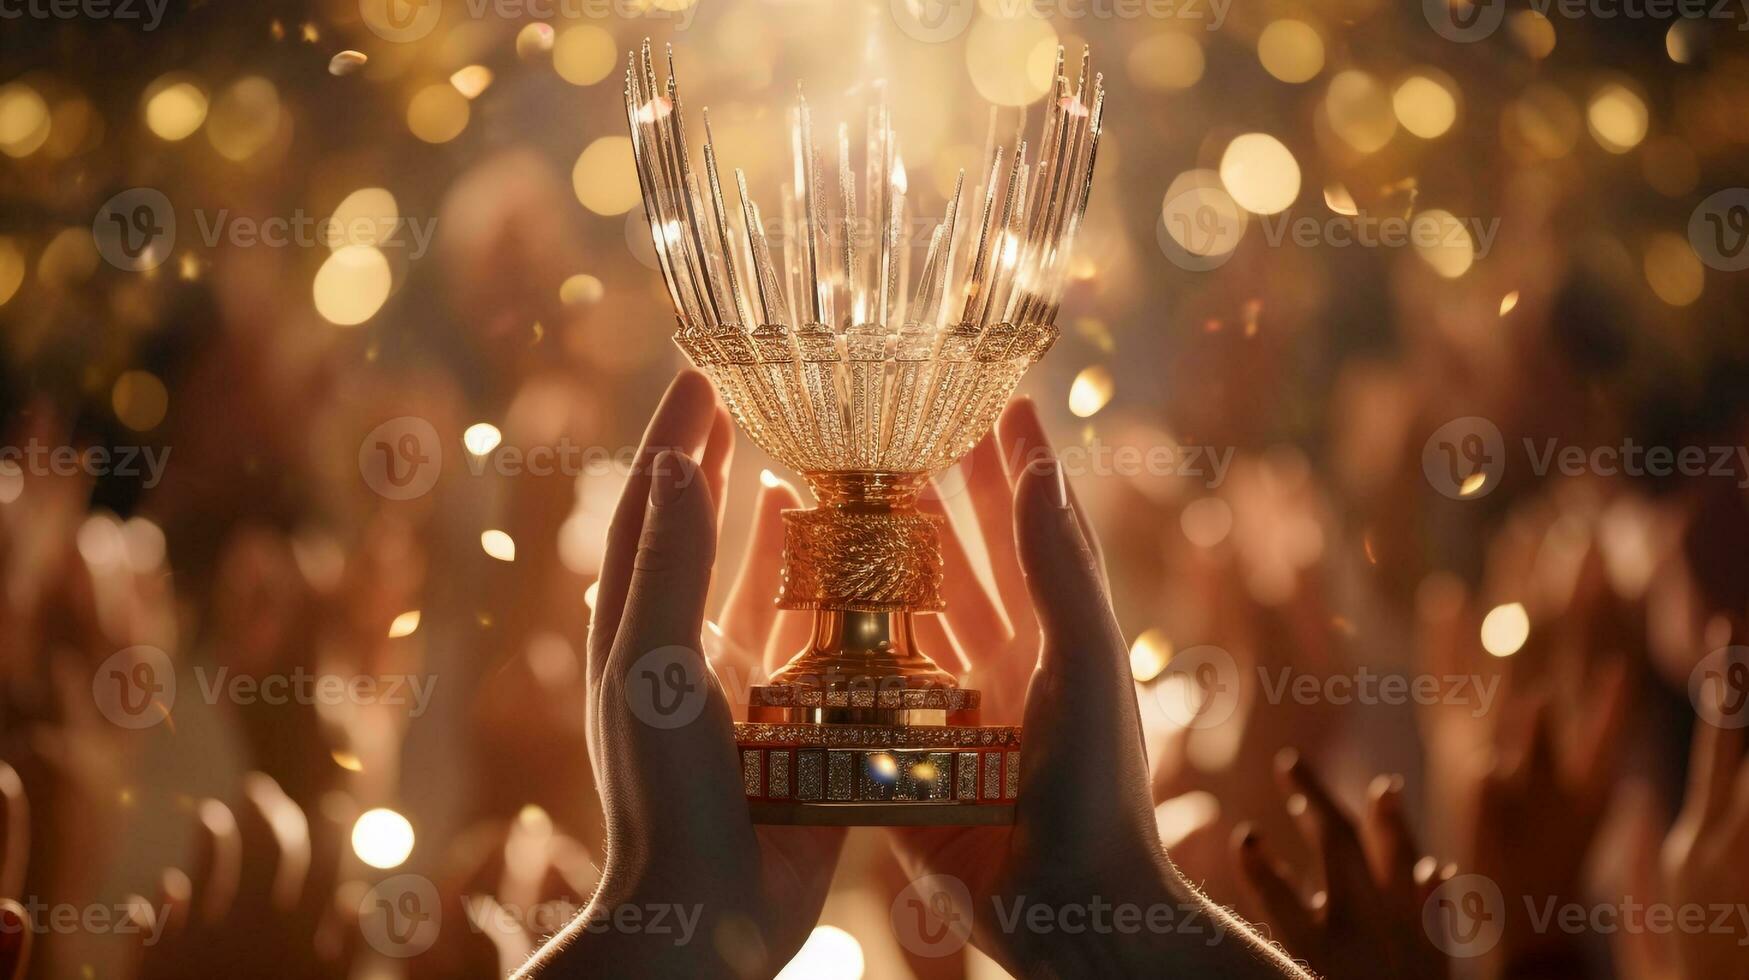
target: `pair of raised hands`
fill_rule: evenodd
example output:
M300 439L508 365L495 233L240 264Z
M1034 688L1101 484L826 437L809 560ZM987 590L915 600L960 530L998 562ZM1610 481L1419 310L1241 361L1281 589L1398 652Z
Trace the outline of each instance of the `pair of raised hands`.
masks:
M973 457L968 486L992 555L999 600L949 602L948 624L982 640L1000 623L996 644L959 651L994 707L1023 704L1027 759L1013 826L893 830L891 840L908 873L963 884L956 915L975 943L1016 975L1112 974L1241 977L1296 974L1293 964L1183 882L1166 857L1155 827L1141 727L1125 644L1108 602L1100 553L1029 402L1017 401ZM840 828L754 826L749 818L732 731L732 709L700 642L733 438L733 424L705 377L687 371L670 386L651 422L609 529L587 654L589 744L609 834L601 884L588 909L535 956L520 976L771 976L808 938L825 901L845 832ZM1163 928L1138 936L1033 928L1000 913L1018 903L1052 912L1124 905L1202 923L1198 930ZM683 724L650 724L638 709L638 669L653 652L703 693L694 718ZM657 917L693 920L689 940L648 926ZM963 561L963 547L950 535L948 561ZM756 509L770 522L779 508L768 501Z

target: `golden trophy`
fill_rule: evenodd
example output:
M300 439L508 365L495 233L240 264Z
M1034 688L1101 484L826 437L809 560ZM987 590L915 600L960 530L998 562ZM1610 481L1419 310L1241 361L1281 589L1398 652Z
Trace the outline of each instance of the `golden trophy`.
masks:
M914 614L942 609L940 519L919 512L915 502L932 475L950 467L988 432L1026 370L1052 346L1072 241L1085 213L1101 126L1103 87L1084 54L1074 87L1064 75L1062 49L1035 159L1020 138L1011 152L986 139L986 179L967 196L963 171L916 264L906 174L884 102L868 108L859 187L847 126L838 127L834 185L819 160L809 106L799 94L789 123L795 177L782 186L783 241L775 242L737 169L738 210L726 203L706 110L701 172L689 151L670 51L666 83L659 88L648 40L628 65L625 97L634 157L657 259L678 318L674 342L713 383L744 431L773 458L803 475L819 506L786 512L781 608L813 611L811 642L748 697L747 721L734 725L745 787L755 821L767 823L877 825L1005 823L1011 821L1019 784L1020 729L980 724L980 700L916 646Z

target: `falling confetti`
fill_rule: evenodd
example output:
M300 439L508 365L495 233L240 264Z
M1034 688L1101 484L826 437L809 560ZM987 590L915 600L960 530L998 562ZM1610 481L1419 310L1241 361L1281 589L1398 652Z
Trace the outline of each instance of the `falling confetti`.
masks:
M368 56L359 51L347 49L335 54L330 60L328 68L330 74L338 77L348 75L363 67L368 61Z

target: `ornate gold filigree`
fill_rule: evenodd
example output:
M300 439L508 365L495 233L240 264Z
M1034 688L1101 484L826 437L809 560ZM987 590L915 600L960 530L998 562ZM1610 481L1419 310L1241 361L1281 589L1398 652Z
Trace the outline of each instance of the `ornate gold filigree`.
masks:
M916 513L860 513L829 509L791 510L783 514L785 533L783 574L779 605L788 609L846 609L862 611L933 610L943 608L939 591L943 564L938 535L939 518Z

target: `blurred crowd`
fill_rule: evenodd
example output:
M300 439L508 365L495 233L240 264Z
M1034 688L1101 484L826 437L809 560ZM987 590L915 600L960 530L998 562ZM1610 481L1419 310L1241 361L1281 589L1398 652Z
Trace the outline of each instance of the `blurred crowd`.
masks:
M1743 12L1602 17L1593 5L1464 7L1343 0L1150 5L968 3L958 32L906 1L638 0L595 8L278 1L140 7L153 26L88 10L7 20L0 49L0 836L0 958L28 977L455 977L503 974L587 901L600 871L603 822L583 736L581 662L604 531L640 431L680 359L632 177L618 83L625 50L647 34L672 43L690 89L711 106L722 156L757 185L787 173L781 108L800 77L827 112L885 76L918 194L935 206L981 150L990 102L1009 126L1039 98L1037 51L1089 42L1110 92L1097 181L1057 347L1026 378L1101 538L1146 729L1157 820L1175 864L1325 976L1378 977L1385 950L1422 976L1749 977L1749 574L1749 335L1740 265L1749 225L1749 60ZM1000 976L975 950L924 957L895 938L888 905L904 882L879 834L854 834L820 929L793 966L795 977ZM790 481L742 439L731 470L721 553L740 554L761 492ZM709 632L720 649L756 644L768 665L800 646L796 613ZM937 481L973 552L962 574L989 577L959 473ZM416 891L443 923L405 933L385 905ZM1368 218L1438 233L1366 244L1351 233Z

